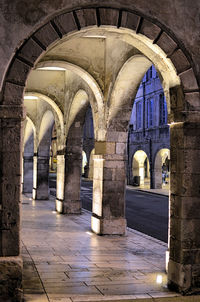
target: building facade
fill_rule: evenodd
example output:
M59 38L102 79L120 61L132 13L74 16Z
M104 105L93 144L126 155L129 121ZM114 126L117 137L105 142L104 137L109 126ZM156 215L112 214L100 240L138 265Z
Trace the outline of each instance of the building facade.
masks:
M151 188L162 188L164 180L163 174L169 175L169 162L170 156L169 152L170 146L170 142L169 127L167 123L167 106L163 89L158 74L152 65L143 78L139 87L134 103L130 121L127 148L128 154L127 183L134 185L147 185Z

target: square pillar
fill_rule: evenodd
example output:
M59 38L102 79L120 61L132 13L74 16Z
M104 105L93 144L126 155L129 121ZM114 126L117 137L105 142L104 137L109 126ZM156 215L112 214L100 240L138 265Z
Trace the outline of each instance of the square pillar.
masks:
M168 276L169 287L177 290L185 294L188 293L193 293L199 288L200 280L200 231L200 159L200 124L198 123L181 122L170 125L171 141L171 151L170 198L170 222L169 245L169 249L170 253L169 257Z
M33 156L24 156L23 159L23 187L22 189L23 193L32 193L33 187Z
M95 146L95 153L99 152L104 154L95 155L93 165L94 165L93 180L93 202L92 211L91 226L93 231L98 234L104 235L108 234L109 235L115 234L118 235L122 235L126 234L125 204L126 175L125 168L126 163L124 155L118 154L116 152L116 143L110 142L98 142ZM107 153L109 154L105 154L105 150Z
M65 155L61 154L58 151L57 156L57 172L56 189L56 210L57 212L61 213L63 212L64 194L65 175Z
M82 148L77 147L77 149L71 152L67 152L65 158L65 179L64 196L63 212L69 214L80 214L81 212L81 208L82 206L80 198L81 177L82 165Z
M0 301L21 301L22 295L22 260L20 254L20 250L21 246L20 241L20 219L21 197L21 188L22 156L21 152L22 148L22 131L23 125L22 121L24 118L24 108L21 106L12 106L0 105L0 135L1 139L0 150Z
M34 156L34 172L33 191L33 198L36 199L41 200L45 200L49 198L49 156L36 156L38 155Z

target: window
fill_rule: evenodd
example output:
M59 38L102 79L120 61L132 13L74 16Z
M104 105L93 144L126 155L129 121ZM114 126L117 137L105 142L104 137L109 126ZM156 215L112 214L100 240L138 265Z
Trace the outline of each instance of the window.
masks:
M160 94L159 99L159 124L162 125L166 124L167 122L167 107L166 102L164 96L164 94Z
M136 121L137 129L140 129L142 126L142 104L141 102L137 102L136 107Z
M150 80L152 77L152 65L148 70L146 74L146 81Z
M148 100L147 103L147 128L152 127L153 125L153 110L154 102L153 98L152 98Z

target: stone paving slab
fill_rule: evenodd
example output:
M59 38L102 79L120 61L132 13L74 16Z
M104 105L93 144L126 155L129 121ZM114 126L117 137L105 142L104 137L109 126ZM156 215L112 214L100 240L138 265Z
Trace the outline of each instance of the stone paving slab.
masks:
M23 196L24 203L23 205L22 238L22 252L24 263L23 281L24 297L25 302L54 302L109 301L146 301L169 302L173 301L184 302L199 302L200 300L183 300L181 296L169 291L166 285L167 281L165 271L165 253L167 246L165 243L136 231L128 229L127 236L98 236L90 231L90 213L84 210L82 215L60 215L54 211L55 206L53 200L45 201L34 201L28 196ZM162 275L162 283L157 285L156 281L157 275ZM176 299L177 295L180 300L170 300L171 298Z

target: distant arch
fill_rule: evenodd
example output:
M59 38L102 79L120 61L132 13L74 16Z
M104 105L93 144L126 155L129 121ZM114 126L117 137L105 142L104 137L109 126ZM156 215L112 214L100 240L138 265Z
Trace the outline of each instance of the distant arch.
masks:
M166 178L169 178L169 172L170 173L169 169L170 151L170 150L166 148L162 148L164 149L161 149L156 153L154 166L155 182L155 187L156 189L165 187L164 186L166 181L170 182L169 181L169 179L167 181Z
M133 184L136 185L142 186L146 185L149 189L150 182L149 161L147 154L142 150L137 150L133 156L132 161L132 162ZM146 183L145 181L146 178Z

